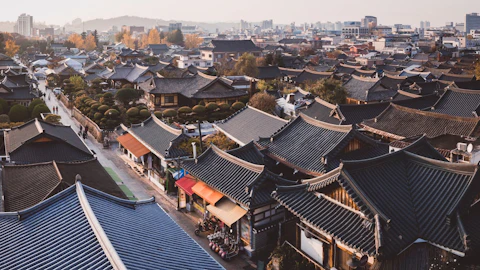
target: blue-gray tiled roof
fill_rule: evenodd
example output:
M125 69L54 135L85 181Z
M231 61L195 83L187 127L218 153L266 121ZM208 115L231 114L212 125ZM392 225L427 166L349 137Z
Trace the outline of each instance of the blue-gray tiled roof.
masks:
M18 212L0 214L0 251L2 255L0 262L0 269L56 269L115 269L114 265L120 269L190 269L224 269L218 263L177 225L154 200L135 202L116 198L83 185L78 181L77 183L58 194L31 208Z

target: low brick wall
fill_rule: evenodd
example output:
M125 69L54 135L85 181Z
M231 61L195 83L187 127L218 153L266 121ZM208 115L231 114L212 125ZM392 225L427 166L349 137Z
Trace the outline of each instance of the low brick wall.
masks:
M59 95L59 99L68 109L72 109L73 107L73 102L69 102L71 101L62 93Z
M94 122L89 118L87 117L80 111L75 107L73 107L72 112L72 117L76 119L84 128L88 126L88 129L89 133L93 135L98 142L103 142L103 130Z

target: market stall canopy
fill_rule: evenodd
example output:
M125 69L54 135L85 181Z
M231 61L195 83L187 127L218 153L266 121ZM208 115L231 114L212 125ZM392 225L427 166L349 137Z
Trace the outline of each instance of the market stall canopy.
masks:
M228 226L230 227L247 213L247 211L236 204L230 200L226 198L224 198L217 203L217 205L208 205L207 210L216 217L222 221Z
M182 178L178 180L177 180L175 184L180 188L185 191L185 193L191 196L194 192L193 193L192 187L197 183L194 177L190 175L187 175Z
M146 154L150 152L151 151L147 148L130 134L131 133L127 133L117 138L117 140L122 146L130 151L135 157L139 158Z
M198 182L192 187L192 191L204 199L210 204L213 205L219 201L223 196L220 192L216 191L208 186L204 183L202 182Z

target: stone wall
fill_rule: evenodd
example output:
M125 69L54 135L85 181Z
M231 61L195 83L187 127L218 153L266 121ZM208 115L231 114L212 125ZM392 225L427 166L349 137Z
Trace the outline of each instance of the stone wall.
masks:
M103 142L103 130L94 122L89 118L87 117L80 111L75 107L73 107L72 112L72 117L76 119L84 128L88 126L88 132L93 135L98 142Z

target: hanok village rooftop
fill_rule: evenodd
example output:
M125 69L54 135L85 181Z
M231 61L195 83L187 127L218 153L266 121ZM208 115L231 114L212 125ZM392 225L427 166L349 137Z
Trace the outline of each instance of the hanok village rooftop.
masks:
M301 29L292 25L285 28L266 29L267 21L254 30L242 24L242 29L211 35L202 32L197 45L187 49L181 41L173 44L143 44L130 48L122 42L90 50L66 47L69 43L51 43L46 54L34 46L12 58L0 53L0 156L2 160L0 215L0 269L278 269L291 263L302 269L367 269L374 270L479 269L480 262L480 81L475 72L479 57L480 37L465 38L443 29L447 36L419 37L418 33L396 34L387 26L345 27L337 33L324 29ZM49 108L60 106L60 120L52 121L47 110L35 115L29 106L38 102ZM180 33L176 28L194 33L201 27L172 24L155 29ZM8 109L19 105L29 115L17 123ZM130 38L149 37L143 26L123 26L135 32ZM462 43L475 44L476 49L460 49ZM426 28L423 35L437 35ZM104 33L95 32L100 37L110 39ZM73 87L74 81L85 89Z

